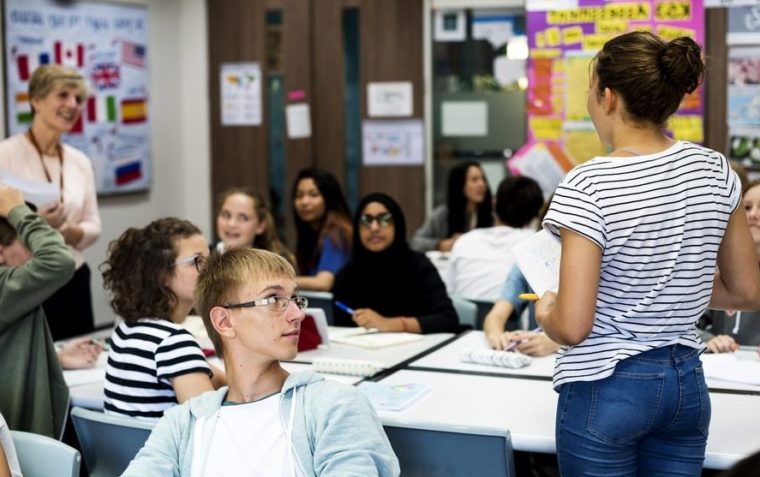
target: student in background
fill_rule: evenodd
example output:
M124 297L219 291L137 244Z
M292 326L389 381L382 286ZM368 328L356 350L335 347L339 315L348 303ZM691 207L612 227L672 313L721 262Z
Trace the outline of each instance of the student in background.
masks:
M406 231L404 215L395 200L383 193L372 193L361 200L354 222L354 245L351 259L336 277L333 292L335 301L354 309L352 314L337 305L334 312L335 324L339 326L359 326L377 328L381 331L390 331L420 333L453 332L458 331L458 318L438 272L425 255L411 250L406 240Z
M698 325L700 337L706 344L708 351L718 353L736 351L740 345L753 346L760 346L760 311L714 310L709 310L700 317ZM756 260L760 263L760 181L748 182L743 194L743 206L748 220L749 228L755 248Z
M479 164L474 161L466 161L456 165L449 171L446 204L438 206L428 218L421 228L416 231L411 243L412 249L423 252L437 250L446 252L451 250L454 244L461 234L473 229L493 226L492 201L490 190L484 174Z
M72 129L80 117L83 102L87 94L85 79L77 71L58 65L43 65L35 70L29 82L29 95L33 119L30 129L0 142L0 170L7 171L17 177L35 182L52 183L60 187L61 193L59 200L40 209L38 213L62 235L76 262L76 270L72 278L47 299L43 306L54 341L85 334L95 330L90 285L90 271L82 252L97 240L101 232L101 223L98 212L93 170L90 160L80 151L61 142L61 136Z
M11 433L5 420L2 414L0 414L0 477L22 477L21 471Z
M40 434L55 438L60 438L68 408L68 387L64 380L42 306L43 302L70 279L74 272L74 261L61 235L48 225L46 221L24 204L20 191L0 185L0 346L4 359L0 360L0 407L11 428Z
M199 279L196 292L196 304L218 355L224 360L230 386L200 396L170 410L158 424L123 476L259 475L318 476L324 475L399 476L399 465L378 418L368 400L355 387L327 380L309 371L290 374L281 367L280 361L295 358L306 299L298 296L293 268L281 257L270 252L254 249L236 249L224 254L211 256Z
M498 297L506 276L515 261L512 247L535 234L532 225L544 203L543 194L538 184L531 178L521 176L505 178L499 185L495 200L496 224L492 227L478 228L465 233L456 241L449 258L446 280L448 293L466 298L495 301Z
M560 182L543 223L548 232L561 239L562 251L558 293L548 292L536 303L536 318L548 336L563 346L557 358L553 384L559 392L556 437L559 467L562 475L701 475L710 418L710 401L699 357L704 346L695 333L696 322L708 305L717 308L760 309L760 273L740 196L741 186L723 155L701 146L671 139L662 132L667 120L677 110L685 95L697 89L704 73L700 46L685 36L666 42L651 33L636 31L610 39L592 61L588 109L599 136L612 152L577 166Z
M300 275L295 278L301 290L328 291L332 287L335 275L344 265L350 254L350 243L352 234L350 214L341 188L334 176L326 171L314 166L301 171L296 178L292 195L297 236L296 257Z
M225 384L224 374L207 363L200 347L193 336L180 325L192 309L193 293L198 275L209 254L208 244L198 228L190 222L174 218L165 218L154 221L142 229L130 228L109 245L108 256L101 268L105 288L112 292L111 307L123 319L112 332L106 372L104 405L106 412L153 420L160 418L165 410L192 397Z
M248 247L272 251L282 256L295 266L295 257L278 238L273 218L266 201L261 195L247 188L241 187L234 187L224 191L219 198L216 223L216 230L219 240L213 248L220 253L230 249Z

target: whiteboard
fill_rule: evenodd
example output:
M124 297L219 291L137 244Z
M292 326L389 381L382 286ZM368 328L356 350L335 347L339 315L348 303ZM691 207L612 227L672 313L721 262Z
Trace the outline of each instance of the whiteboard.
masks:
M147 190L151 183L148 57L148 13L146 7L84 2L54 2L50 0L5 0L5 13L6 122L9 135L25 132L31 124L31 111L27 96L29 80L34 70L41 64L56 63L71 67L80 72L89 83L90 95L84 103L80 119L69 134L62 137L64 142L84 152L92 161L98 194L109 194Z

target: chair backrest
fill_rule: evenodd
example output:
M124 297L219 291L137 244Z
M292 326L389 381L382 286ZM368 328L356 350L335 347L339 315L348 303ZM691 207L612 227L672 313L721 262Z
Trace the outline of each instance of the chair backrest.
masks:
M396 423L383 426L400 463L401 473L404 477L454 477L467 476L490 477L515 477L515 472L512 446L509 432L490 429L471 428L454 432L433 426L427 427L402 423Z
M309 308L321 308L325 313L328 325L334 325L333 310L333 294L329 292L311 291L303 290L299 291L299 295L306 297L309 301Z
M22 474L26 477L79 477L81 458L80 453L75 449L61 442L46 436L20 431L11 430L11 434Z
M450 298L457 314L460 325L467 326L476 329L478 313L478 308L476 304L466 299L454 295L450 295Z
M91 477L103 477L120 475L143 446L155 424L134 418L115 416L76 407L70 412L73 422L82 450L86 467Z

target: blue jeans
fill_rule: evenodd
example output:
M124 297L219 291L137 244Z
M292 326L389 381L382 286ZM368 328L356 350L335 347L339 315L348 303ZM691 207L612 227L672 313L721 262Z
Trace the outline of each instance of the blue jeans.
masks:
M613 375L605 379L591 382L570 382L560 387L556 424L557 455L561 474L568 477L587 476L699 476L702 468L711 413L710 401L698 351L678 344L653 350L625 359L618 363Z

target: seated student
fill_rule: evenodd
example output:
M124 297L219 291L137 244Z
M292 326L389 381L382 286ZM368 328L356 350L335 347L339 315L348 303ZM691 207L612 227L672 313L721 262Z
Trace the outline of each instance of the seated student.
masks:
M519 317L528 308L530 315L528 327L532 330L536 329L535 314L533 303L519 298L518 294L531 292L530 286L518 267L514 265L511 269L502 289L500 298L494 305L486 316L484 321L483 328L488 342L492 348L497 350L512 349L527 355L537 357L544 356L554 353L559 349L559 345L552 341L542 332L537 331L515 331L511 332L505 331L506 324L510 316L514 313Z
M395 200L383 193L373 193L362 199L358 207L354 223L354 244L352 257L336 277L332 292L335 300L353 309L352 314L337 306L334 313L336 326L359 326L377 328L382 331L403 331L417 333L454 332L458 330L457 316L438 272L424 254L411 250L405 238L406 232L404 215Z
M307 300L298 296L293 268L281 257L270 252L254 249L238 249L210 257L198 281L195 302L218 355L223 358L230 387L201 395L167 412L123 476L257 475L322 476L330 475L399 476L399 465L377 416L368 400L354 387L327 380L308 371L289 375L279 361L296 357L300 326Z
M40 434L55 438L60 437L68 407L68 391L42 307L43 302L70 279L74 272L74 260L61 235L25 204L20 191L0 185L0 346L6 359L0 360L0 407L11 428Z
M104 405L106 412L154 420L160 418L165 410L204 392L224 384L224 373L209 366L200 347L192 335L180 325L192 309L193 293L198 275L209 253L208 244L198 228L187 221L174 218L165 218L154 221L142 229L130 228L110 244L106 261L101 265L104 287L112 292L111 307L123 319L112 332L106 372Z
M11 433L2 414L0 414L0 477L22 477L21 471Z
M718 353L736 351L740 345L757 346L760 353L760 311L713 310L709 310L702 315L697 324L699 336L706 345L709 352ZM760 179L748 183L744 181L743 204L758 260L760 263Z
M295 257L279 239L276 232L274 221L266 201L260 194L244 187L234 187L226 190L221 194L217 211L216 230L219 240L213 248L217 253L234 248L248 247L269 250L282 256L295 266Z
M293 209L297 235L296 255L299 273L296 279L300 290L328 291L332 287L335 275L342 267L350 255L351 237L352 233L350 215L345 198L338 182L332 174L320 168L310 167L300 171L295 181L292 193Z
M448 293L468 298L486 300L497 300L507 272L516 261L511 250L513 246L532 236L536 232L530 227L544 204L543 194L539 185L531 178L521 176L505 178L499 185L495 200L496 224L492 227L474 229L460 236L454 245L449 260L446 279Z
M491 195L485 175L478 162L472 161L467 161L456 165L449 172L448 179L446 204L438 206L415 233L411 243L413 249L422 252L437 250L445 252L449 252L460 235L470 230L481 227L490 227L493 223Z

